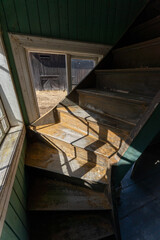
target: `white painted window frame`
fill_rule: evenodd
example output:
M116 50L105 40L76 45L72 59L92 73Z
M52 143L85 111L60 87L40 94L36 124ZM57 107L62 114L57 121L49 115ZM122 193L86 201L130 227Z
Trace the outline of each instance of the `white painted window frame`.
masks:
M81 57L92 58L100 60L108 53L112 46L108 45L97 44L80 42L74 41L61 40L59 39L45 38L32 36L20 35L10 33L9 35L15 62L18 74L23 96L28 116L30 124L32 123L40 117L39 112L35 91L33 84L33 76L29 54L31 52L50 54L65 54L67 58L66 59L67 67L66 65L67 70L68 84L69 85L68 90L69 92L71 89L71 62L70 58L72 54L74 56Z

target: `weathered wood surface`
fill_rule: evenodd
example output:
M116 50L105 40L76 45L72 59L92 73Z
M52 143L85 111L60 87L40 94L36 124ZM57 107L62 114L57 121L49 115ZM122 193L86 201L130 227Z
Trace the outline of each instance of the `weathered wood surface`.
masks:
M51 240L49 239L62 240L77 240L81 239L86 240L98 240L102 239L115 240L113 233L113 228L110 222L110 215L106 213L95 212L77 213L61 213L49 212L43 212L37 213L31 213L32 218L31 231L33 234L31 240L34 239L45 240L43 239ZM40 220L43 219L43 221Z
M71 178L71 181L75 179L78 179L85 184L89 186L93 184L103 184L103 185L108 183L108 181L106 175L106 167L103 167L99 165L95 162L96 163L88 162L80 158L69 156L62 150L60 146L59 145L59 149L47 146L45 143L36 142L32 144L31 144L28 150L25 163L27 166L35 168L42 169L53 174L54 176L54 173L60 174Z
M143 113L146 109L147 106L150 101L150 99L142 97L141 96L124 93L118 93L102 91L95 89L84 89L82 90L78 90L79 94L79 103L83 108L91 110L102 114L111 116L117 119L119 119L129 123L135 125Z
M30 189L30 195L28 205L28 210L35 211L77 211L94 210L92 211L99 210L107 210L111 208L109 202L104 193L98 192L82 187L61 181L54 180L40 176L38 178L37 175L33 181L32 180L32 185Z
M129 38L130 36L131 41L137 42L149 40L158 37L160 37L160 15L158 16L157 16L131 29L129 33Z
M122 91L131 93L140 94L143 96L146 96L153 97L157 92L160 87L160 68L156 67L152 68L135 68L121 69L103 70L99 70L95 71L96 75L97 83L97 88L102 90L115 91L121 90Z
M113 51L113 60L114 68L127 68L146 67L159 67L160 65L159 61L160 51L160 37L157 38L136 44L135 44L125 47L117 49Z

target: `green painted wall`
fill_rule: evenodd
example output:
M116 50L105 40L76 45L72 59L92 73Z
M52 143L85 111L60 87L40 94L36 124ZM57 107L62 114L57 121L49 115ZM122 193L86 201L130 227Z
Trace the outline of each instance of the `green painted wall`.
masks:
M24 168L24 163L26 147L26 143L25 141L22 151L16 175L12 191L8 208L1 237L0 240L28 240L29 238L28 229L28 225L26 211L26 182Z
M149 0L6 0L0 0L0 20L5 44L17 92L19 101L23 115L24 120L27 125L28 119L22 94L21 92L15 65L7 32L26 34L64 39L107 44L114 45L126 31L138 14Z
M121 158L119 162L114 166L113 171L113 182L114 186L118 186L125 175L131 167L138 159L144 151L154 138L155 137L159 134L160 130L160 125L159 121L160 117L160 104L158 104L158 105L151 116L143 127L140 131L139 133L133 141L125 153Z

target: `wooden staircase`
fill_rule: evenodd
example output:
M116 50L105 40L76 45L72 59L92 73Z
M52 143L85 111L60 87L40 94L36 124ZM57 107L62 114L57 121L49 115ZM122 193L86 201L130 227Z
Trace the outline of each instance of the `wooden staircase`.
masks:
M33 141L29 145L26 160L26 164L30 169L32 173L29 202L28 208L32 217L32 223L34 227L33 235L33 239L87 239L118 239L115 226L111 193L111 174L112 166L119 161L121 157L140 130L152 113L157 103L155 98L160 88L159 50L160 38L155 39L139 43L118 49L113 51L113 69L98 69L94 70L93 86L83 88L81 84L72 92L78 97L78 102L73 100L70 96L60 103L52 112L54 121L49 120L47 124L37 126L33 125L29 127L33 135Z

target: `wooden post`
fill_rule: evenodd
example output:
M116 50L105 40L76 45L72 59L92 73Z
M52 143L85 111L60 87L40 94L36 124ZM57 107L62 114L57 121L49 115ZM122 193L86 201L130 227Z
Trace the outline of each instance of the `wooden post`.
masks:
M72 84L71 71L71 56L68 54L66 54L66 73L67 87L67 93L69 94L71 92L72 88Z

